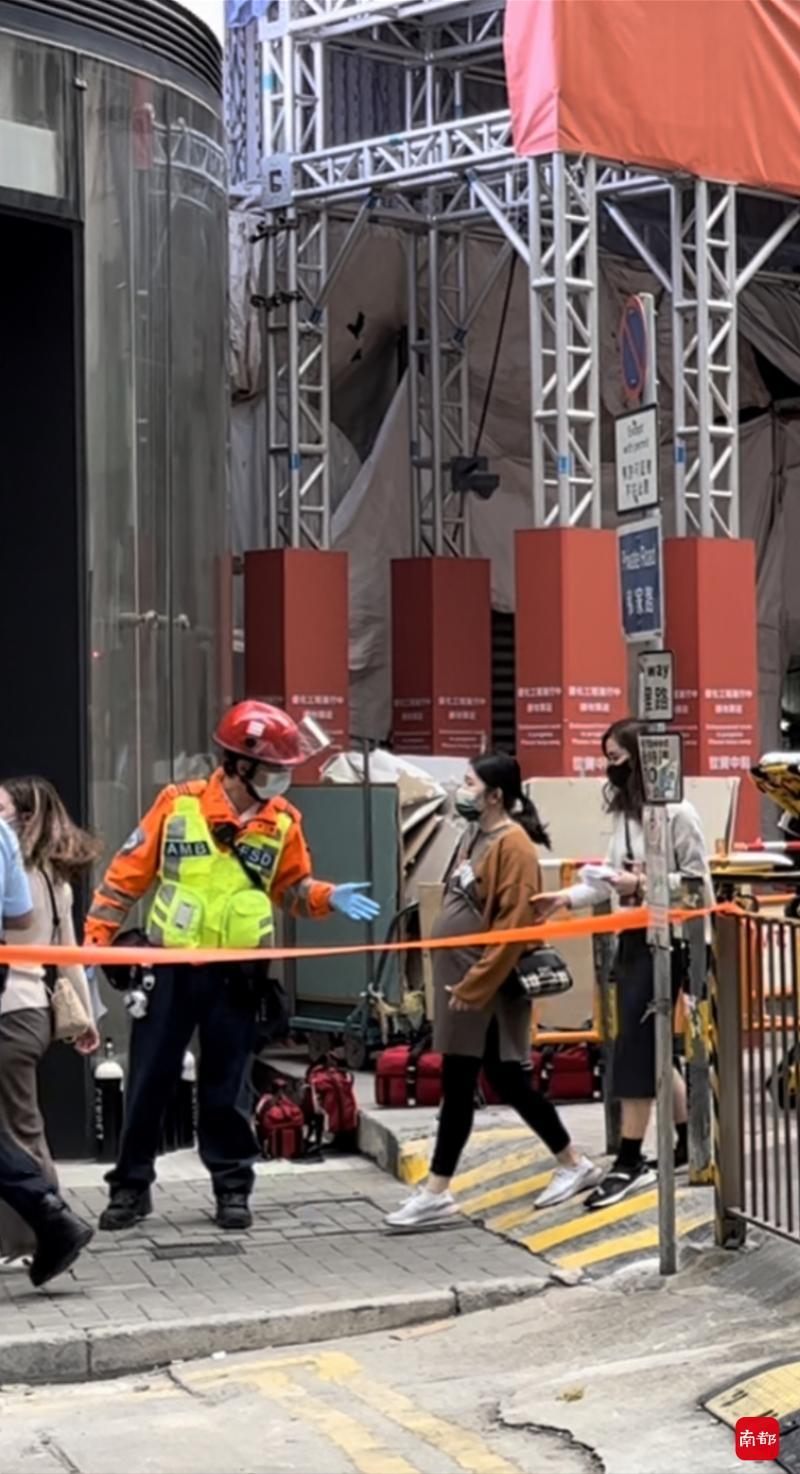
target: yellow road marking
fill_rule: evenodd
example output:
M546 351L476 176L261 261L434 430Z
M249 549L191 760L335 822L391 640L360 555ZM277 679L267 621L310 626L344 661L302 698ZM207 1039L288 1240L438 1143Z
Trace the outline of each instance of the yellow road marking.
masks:
M400 1474L400 1466L370 1462L369 1469L363 1461L374 1457L374 1446L365 1447L359 1440L365 1431L358 1423L358 1441L354 1443L352 1430L341 1425L324 1427L318 1413L309 1411L309 1404L326 1414L333 1410L312 1397L285 1375L283 1368L306 1367L322 1382L342 1386L377 1413L436 1448L468 1474L522 1474L519 1468L492 1450L477 1433L449 1422L420 1408L407 1396L365 1374L362 1366L353 1357L341 1352L322 1352L317 1354L259 1361L229 1368L181 1369L181 1381L208 1386L216 1382L238 1382L253 1386L287 1405L301 1417L309 1417L345 1451L361 1474ZM347 1448L337 1434L351 1440ZM281 1381L288 1384L288 1390L280 1386Z
M397 1163L397 1176L400 1181L408 1186L414 1187L427 1176L429 1168L429 1151L408 1153L404 1148Z
M774 1416L780 1420L800 1408L800 1362L796 1361L779 1366L766 1368L739 1382L704 1402L706 1410L732 1428L740 1417Z
M533 1203L523 1203L523 1207L515 1207L507 1213L498 1213L497 1218L486 1218L486 1227L494 1234L507 1234L514 1228L522 1228L523 1223L528 1223L533 1219L539 1220L547 1213L553 1212L545 1207L533 1207ZM560 1207L561 1203L554 1206Z
M459 1202L460 1211L466 1214L475 1215L508 1202L515 1201L547 1185L554 1174L554 1168L490 1190L467 1200ZM525 1211L526 1217L534 1210L530 1204ZM495 1219L488 1225L494 1228Z
M580 1269L626 1255L658 1246L658 1227L654 1227L617 1237L572 1253L557 1257L555 1261L559 1267L566 1269ZM710 1221L711 1213L678 1222L676 1231L678 1235L682 1236Z
M580 1215L526 1238L522 1242L532 1252L542 1252L572 1238L590 1234L602 1228L656 1207L658 1202L657 1188L623 1200L619 1203L593 1212L584 1211Z
M402 1455L388 1449L363 1423L314 1397L303 1387L280 1370L271 1369L260 1372L257 1381L259 1389L294 1415L317 1427L325 1437L342 1451L360 1474L420 1474Z
M531 1203L527 1203L521 1207L493 1217L486 1220L485 1227L490 1231L502 1234L509 1232L527 1223L532 1219L540 1216L542 1210L536 1210Z
M178 1379L180 1383L207 1385L232 1381L255 1384L256 1378L262 1374L273 1370L281 1371L285 1368L305 1367L316 1370L324 1357L333 1363L341 1362L343 1367L358 1366L351 1357L343 1353L311 1353L291 1356L272 1357L268 1359L254 1360L239 1365L188 1366L180 1367Z
M550 1156L545 1148L534 1140L528 1147L490 1160L464 1172L455 1177L451 1185L453 1192L457 1194L493 1181L502 1176L507 1175L536 1162L545 1160Z
M490 1449L478 1435L463 1427L451 1423L418 1407L410 1398L385 1385L366 1378L357 1363L346 1369L341 1366L341 1357L337 1366L328 1365L324 1354L320 1359L318 1375L323 1379L344 1385L371 1408L434 1447L470 1474L522 1474L518 1467Z
M430 1157L433 1143L431 1138L421 1138L403 1143L397 1163L397 1176L400 1181L410 1186L415 1186L428 1174ZM509 1142L531 1138L530 1128L524 1126L489 1127L476 1133L473 1140L479 1143Z
M4 1386L2 1394L2 1418L4 1422L12 1416L22 1414L28 1418L33 1410L39 1416L48 1416L65 1409L74 1410L76 1395L83 1404L89 1402L92 1415L103 1413L102 1402L108 1403L113 1398L114 1402L135 1405L140 1412L144 1405L165 1399L174 1400L186 1396L176 1383L160 1379L148 1385L138 1392L131 1387L121 1387L118 1382L78 1384L72 1389L57 1388L53 1391L45 1386L36 1386L31 1390L24 1390L11 1384Z

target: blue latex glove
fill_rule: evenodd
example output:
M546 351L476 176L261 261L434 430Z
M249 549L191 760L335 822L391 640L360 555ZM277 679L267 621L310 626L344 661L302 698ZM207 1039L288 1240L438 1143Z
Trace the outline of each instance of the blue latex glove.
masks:
M335 887L330 899L330 904L335 911L355 922L371 922L380 915L380 905L372 898L361 893L369 888L368 883L347 883Z

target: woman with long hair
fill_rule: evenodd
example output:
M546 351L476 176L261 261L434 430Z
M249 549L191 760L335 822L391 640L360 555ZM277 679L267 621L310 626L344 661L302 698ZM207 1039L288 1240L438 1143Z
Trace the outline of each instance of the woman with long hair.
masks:
M562 1202L596 1183L600 1174L590 1161L575 1148L554 1106L532 1087L529 1070L532 1023L531 1003L514 973L525 946L500 943L488 948L460 947L434 950L434 1049L443 1054L443 1099L428 1181L386 1222L392 1228L410 1230L440 1225L458 1211L449 1186L472 1128L476 1087L482 1066L493 1089L549 1147L559 1165L536 1205L540 1207ZM549 837L531 800L523 793L519 763L508 754L481 755L469 765L455 806L468 825L447 878L444 903L432 935L453 938L490 930L509 930L533 924L531 899L541 879L536 844L549 847Z
M649 1124L656 1084L653 957L644 930L621 932L614 964L618 1028L613 1050L612 1089L621 1104L621 1145L615 1162L585 1204L590 1210L609 1206L655 1182L655 1173L643 1154L643 1144ZM533 898L538 921L546 920L560 908L580 909L612 901L623 906L641 906L646 896L645 849L642 823L645 798L639 743L641 724L629 717L610 726L601 742L606 765L605 809L612 817L613 827L605 866L584 872L579 882L565 890ZM714 902L704 836L697 811L688 801L668 806L671 890L679 897L682 878L702 881L707 905ZM677 1131L676 1166L687 1164L687 1109L685 1083L676 1068L674 1075L674 1113ZM673 966L674 1002L683 981Z
M77 945L72 916L73 898L72 885L100 854L100 844L74 823L55 789L45 778L30 777L5 780L0 787L0 816L16 831L31 892L34 912L26 927L15 933L15 943L22 945ZM58 1188L38 1098L37 1068L52 1040L52 1015L45 968L33 961L30 965L11 965L0 998L0 1129L6 1132L37 1161L45 1176ZM26 1256L32 1253L36 1242L30 1228L7 1206L0 1207L0 1268L26 1267ZM93 1018L89 990L84 970L76 965L62 970L80 1000L88 1017ZM89 1055L100 1045L96 1028L91 1027L75 1041L76 1051Z

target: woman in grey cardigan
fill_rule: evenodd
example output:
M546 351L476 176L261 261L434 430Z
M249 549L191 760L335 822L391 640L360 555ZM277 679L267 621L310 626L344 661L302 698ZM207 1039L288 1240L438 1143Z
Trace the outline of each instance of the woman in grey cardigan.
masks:
M656 1083L653 960L645 931L624 931L620 936L614 967L617 1002L618 1033L613 1045L612 1086L622 1110L622 1140L617 1160L584 1205L591 1210L609 1206L655 1182L655 1173L641 1151L650 1118ZM603 751L607 764L606 806L614 823L605 866L586 868L577 884L561 891L533 898L538 921L545 920L560 908L581 909L612 901L623 906L640 906L646 894L645 853L643 828L644 788L638 743L640 725L631 718L614 724L603 737ZM707 905L714 901L705 842L698 814L689 802L668 806L671 859L670 889L678 896L682 877L703 881ZM685 1084L676 1070L674 1098L677 1131L676 1166L685 1165L687 1157ZM673 968L674 1002L683 982Z

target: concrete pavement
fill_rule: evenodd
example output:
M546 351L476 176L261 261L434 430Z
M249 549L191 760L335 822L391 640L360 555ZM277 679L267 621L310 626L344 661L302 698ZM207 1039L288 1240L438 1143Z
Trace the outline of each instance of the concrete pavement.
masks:
M33 1291L24 1272L0 1274L0 1382L97 1377L166 1364L175 1359L274 1345L301 1344L328 1337L440 1318L537 1292L550 1274L547 1265L463 1219L435 1235L389 1237L383 1226L384 1215L405 1196L399 1184L364 1159L329 1157L322 1165L260 1164L254 1198L255 1224L248 1234L225 1234L214 1228L210 1185L194 1152L163 1158L153 1217L124 1234L99 1234L71 1272L43 1292ZM63 1186L75 1208L95 1221L106 1197L100 1166L82 1164L60 1169Z
M656 1191L651 1188L604 1212L588 1215L579 1200L541 1212L532 1203L555 1166L544 1148L509 1111L496 1108L480 1113L453 1189L464 1217L434 1235L387 1236L383 1216L404 1194L396 1181L362 1158L328 1156L323 1164L259 1163L254 1228L244 1235L223 1235L213 1226L210 1187L195 1152L162 1158L153 1217L126 1234L98 1236L74 1269L43 1294L32 1291L24 1274L0 1275L0 1381L82 1379L146 1369L210 1352L310 1343L328 1337L389 1328L461 1313L539 1291L552 1275L573 1279L601 1276L656 1250ZM370 1081L361 1084L362 1144L410 1184L426 1171L436 1111L384 1112L369 1108ZM63 1184L79 1212L95 1221L106 1197L99 1165L77 1164L60 1168ZM678 1195L678 1231L685 1242L709 1241L712 1206L710 1189L691 1189L683 1182ZM576 1141L600 1161L603 1147L603 1109L598 1105L566 1107L563 1115Z
M467 1317L308 1347L213 1358L148 1376L67 1388L10 1389L0 1399L0 1469L9 1474L249 1474L521 1474L732 1474L741 1466L734 1453L732 1428L703 1406L716 1391L792 1354L800 1302L800 1250L795 1246L756 1238L746 1254L685 1253L682 1272L665 1284L650 1261L571 1288L553 1283L535 1299ZM800 1374L787 1375L784 1411L800 1393ZM755 1397L746 1411L767 1410Z

